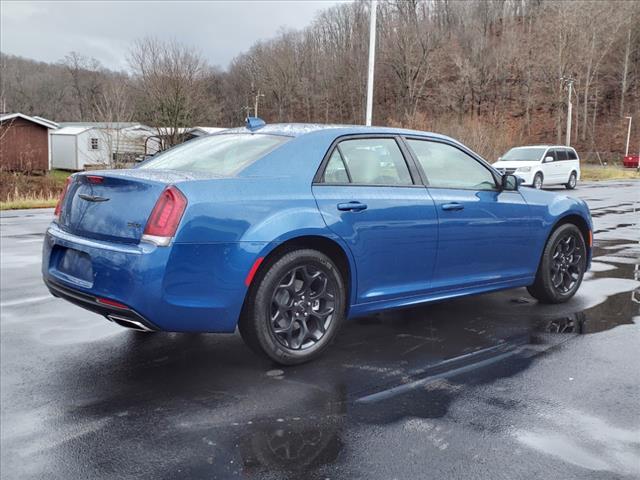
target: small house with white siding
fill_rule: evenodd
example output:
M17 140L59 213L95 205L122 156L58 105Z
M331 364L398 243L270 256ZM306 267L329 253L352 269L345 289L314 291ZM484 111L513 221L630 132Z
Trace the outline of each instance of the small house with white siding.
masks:
M118 164L130 164L143 159L147 156L157 153L161 146L155 135L155 130L142 124L127 122L106 123L94 122L61 122L60 128L51 132L51 149L52 167L57 169L72 170L80 170L93 167L114 167Z

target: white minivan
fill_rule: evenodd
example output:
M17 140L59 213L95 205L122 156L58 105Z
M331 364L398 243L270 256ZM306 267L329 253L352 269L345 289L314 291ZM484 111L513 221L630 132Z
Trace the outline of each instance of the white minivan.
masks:
M580 162L576 150L570 147L551 145L513 147L492 166L501 173L513 174L523 179L523 184L532 186L538 189L550 185L563 185L568 189L574 189L580 177Z

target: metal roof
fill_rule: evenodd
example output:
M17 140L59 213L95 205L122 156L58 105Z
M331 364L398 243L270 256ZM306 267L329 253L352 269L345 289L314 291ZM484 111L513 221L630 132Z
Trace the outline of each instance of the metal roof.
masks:
M37 124L49 129L55 129L56 127L54 122L45 119L40 117L33 117L20 113L13 113L11 114L5 114L0 116L0 122L5 122L17 118L21 118L26 120Z
M52 135L77 135L82 133L88 130L90 130L95 127L81 126L64 126L54 131L53 130Z
M137 122L61 122L58 124L62 127L85 127L89 128L112 129L120 129L136 127L143 127L145 126Z

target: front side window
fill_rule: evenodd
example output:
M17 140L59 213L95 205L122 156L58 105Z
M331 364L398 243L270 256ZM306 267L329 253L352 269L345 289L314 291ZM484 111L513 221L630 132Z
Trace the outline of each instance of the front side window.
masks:
M551 157L551 160L548 161L553 161L557 160L555 149L549 149L545 155L544 160L547 161L548 157Z
M496 185L494 177L490 170L475 159L457 148L447 144L423 140L408 139L407 141L417 158L427 177L429 187L457 189L480 190L496 190Z
M413 185L407 164L397 143L394 138L367 138L365 139L351 139L340 142L332 154L325 170L324 179L326 183L349 183L371 185Z
M255 161L291 139L291 137L261 134L223 134L204 137L200 139L190 141L164 152L141 164L139 168L148 169L163 169L183 171L204 172L222 176L232 176Z

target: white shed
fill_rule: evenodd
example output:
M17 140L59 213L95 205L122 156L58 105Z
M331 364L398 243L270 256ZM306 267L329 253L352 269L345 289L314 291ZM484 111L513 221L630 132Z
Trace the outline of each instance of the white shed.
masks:
M54 169L77 170L83 170L87 164L109 164L109 154L101 139L100 132L91 127L71 126L66 126L51 132L51 148L52 166Z
M53 168L69 170L82 170L91 165L109 167L119 163L132 163L143 159L150 154L156 153L160 147L160 143L151 128L138 124L113 124L93 123L63 124L51 133L51 155Z

